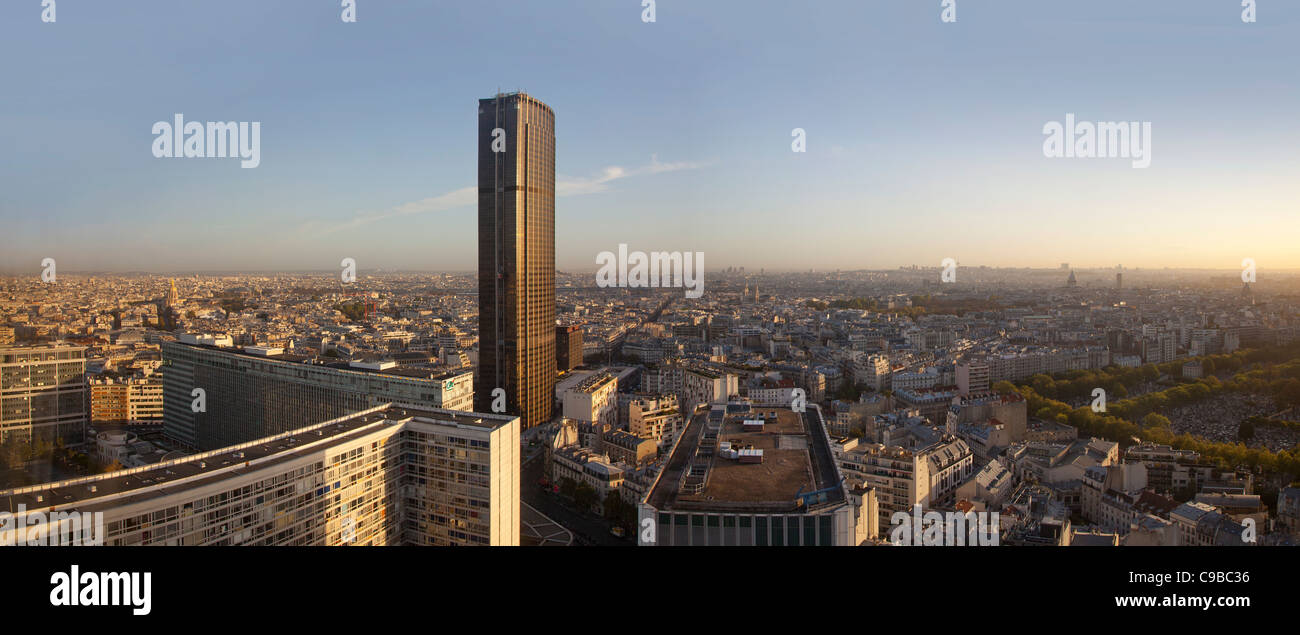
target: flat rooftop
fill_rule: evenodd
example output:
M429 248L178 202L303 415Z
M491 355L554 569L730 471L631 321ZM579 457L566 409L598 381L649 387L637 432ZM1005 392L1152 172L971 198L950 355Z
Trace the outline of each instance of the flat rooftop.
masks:
M225 347L176 341L168 343L200 349L221 352L266 362L278 362L290 364L303 364L343 372L350 372L415 379L442 380L458 377L470 373L466 371L437 371L423 368L407 366L399 366L383 369L375 369L353 366L348 362L331 361L317 364L309 363L314 359L321 358L283 353L269 355L246 352L243 347Z
M472 371L444 371L408 366L398 366L385 369L372 369L350 366L347 362L341 363L329 363L324 365L330 368L343 371L349 371L380 375L433 380L445 380L467 375L472 375ZM278 355L268 359L279 359Z
M75 506L76 511L100 511L197 488L238 475L252 473L366 436L386 427L398 426L409 421L448 424L490 430L515 420L512 416L416 407L399 404L388 404L333 420L241 444L160 463L97 475L0 491L0 511L16 513L20 504L29 512L50 508L65 510Z
M805 509L800 495L828 489L824 503L839 503L845 500L817 408L811 406L806 413L797 413L788 408L765 406L749 409L729 403L719 421L718 410L702 409L695 413L672 452L658 481L646 499L649 504L661 511L707 511L773 513L797 512ZM729 444L731 449L762 450L762 463L747 463L723 455L722 447ZM682 487L688 471L704 475L702 488ZM762 425L746 428L747 421L762 421Z

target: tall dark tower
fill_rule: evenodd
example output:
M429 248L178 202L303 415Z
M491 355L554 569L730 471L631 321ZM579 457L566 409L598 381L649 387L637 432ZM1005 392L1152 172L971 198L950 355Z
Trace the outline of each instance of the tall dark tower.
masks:
M494 388L504 388L508 413L519 415L525 429L548 422L552 416L556 373L555 329L554 244L555 150L554 113L547 105L523 93L499 94L479 102L478 165L479 201L479 289L480 351L476 393L476 409L490 413Z

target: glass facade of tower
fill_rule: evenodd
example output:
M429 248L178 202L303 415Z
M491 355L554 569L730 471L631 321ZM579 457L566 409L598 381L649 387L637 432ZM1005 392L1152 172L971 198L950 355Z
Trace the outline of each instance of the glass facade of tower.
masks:
M524 93L499 94L479 102L478 170L479 176L479 260L480 360L477 384L478 411L491 412L494 388L504 388L508 412L519 416L525 428L548 422L553 414L556 367L555 335L554 240L555 152L554 114L548 106Z

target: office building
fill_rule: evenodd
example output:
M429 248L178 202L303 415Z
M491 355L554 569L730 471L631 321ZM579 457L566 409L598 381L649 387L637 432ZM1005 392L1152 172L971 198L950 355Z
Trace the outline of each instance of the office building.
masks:
M555 344L555 252L554 248L555 146L554 113L547 105L523 93L510 93L479 101L478 164L479 202L479 322L480 348L477 398L480 410L488 411L496 388L505 390L508 412L519 414L525 429L550 421L554 407L552 396L557 368Z
M653 527L638 534L639 544L667 546L737 546L859 545L877 533L874 491L869 489L847 490L832 460L821 413L817 405L809 404L804 414L773 406L756 407L746 401L734 401L697 409L653 485L638 505L638 516L643 527Z
M55 345L0 348L0 442L13 436L26 441L38 437L52 443L59 437L68 445L82 444L85 438L87 393L85 378L85 347Z
M415 404L422 407L469 411L473 397L472 373L443 373L417 368L403 368L391 362L315 364L309 358L287 354L278 348L248 347L243 349L165 341L161 346L164 365L164 433L176 442L201 450L210 450L253 440L390 402ZM196 411L194 389L202 389L203 411Z

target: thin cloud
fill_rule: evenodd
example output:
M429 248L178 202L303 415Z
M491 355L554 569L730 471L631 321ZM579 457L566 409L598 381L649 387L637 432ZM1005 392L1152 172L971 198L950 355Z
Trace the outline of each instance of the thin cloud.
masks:
M477 204L477 187L472 186L458 189L442 195L402 204L385 210L359 213L351 219L323 227L313 221L305 225L304 230L310 231L315 229L319 235L354 229L376 222L411 215L447 211ZM578 196L602 192L609 189L609 183L630 177L696 169L707 167L710 163L688 162L663 163L659 161L656 155L652 155L650 163L637 168L627 169L620 166L610 166L603 169L597 177L577 178L557 177L556 197Z

